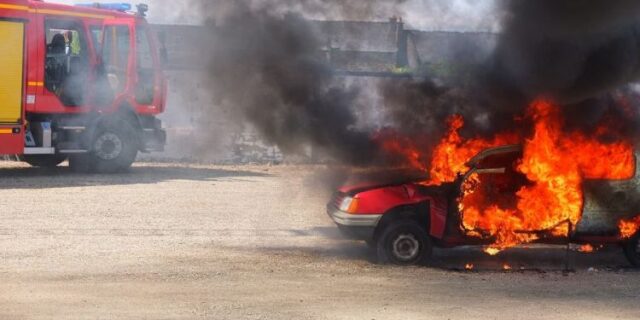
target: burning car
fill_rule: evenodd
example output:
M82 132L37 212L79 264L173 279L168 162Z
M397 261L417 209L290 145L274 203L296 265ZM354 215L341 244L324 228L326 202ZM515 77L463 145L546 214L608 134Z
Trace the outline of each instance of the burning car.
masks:
M516 207L520 190L532 183L517 167L523 156L523 147L519 145L507 145L484 149L466 163L467 171L458 175L453 182L431 185L423 179L389 184L361 184L345 185L338 190L327 206L328 214L343 232L353 238L365 241L375 249L380 261L406 265L427 262L434 246L446 248L464 245L487 245L487 253L494 254L508 247L522 243L564 244L568 242L580 244L621 244L630 263L636 267L640 266L640 233L634 220L625 220L633 217L621 213L623 207L633 206L627 198L627 193L640 188L640 179L634 168L633 178L617 180L592 179L583 182L584 194L581 200L581 215L576 223L569 217L561 219L548 219L532 225L527 225L518 220L516 211L505 216L503 208ZM517 220L503 225L498 222L487 224L479 223L476 207L482 207L480 199L491 199L491 203L483 207L483 219ZM594 193L604 189L611 194L613 200L603 203ZM627 221L626 229L622 228L622 221Z

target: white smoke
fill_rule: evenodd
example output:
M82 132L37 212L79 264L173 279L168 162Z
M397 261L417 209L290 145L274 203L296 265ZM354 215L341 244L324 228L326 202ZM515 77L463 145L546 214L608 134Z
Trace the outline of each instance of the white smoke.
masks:
M335 1L319 1L313 6L300 4L295 1L291 2L291 6L286 6L286 10L303 13L306 18L321 20L363 20L384 21L394 16L402 18L411 28L422 30L471 31L496 31L500 30L501 12L497 9L499 0L407 0L405 1L378 1L370 5L371 9L363 17L362 12L345 10ZM200 13L197 6L193 5L194 1L152 0L139 1L150 5L148 19L151 23L168 24L184 24L199 25L204 23L206 17L212 13ZM94 0L47 0L51 2L68 4L97 2ZM249 2L267 5L274 1L264 0L256 1L252 0ZM124 2L121 0L102 0L98 2L111 3ZM138 2L128 2L134 4Z
M68 4L70 5L82 3L92 3L96 2L105 3L131 3L135 11L135 5L139 3L144 3L149 5L148 20L150 23L161 24L185 24L198 25L203 23L202 15L196 9L189 5L189 1L157 0L121 1L115 0L45 0L46 2L55 3Z

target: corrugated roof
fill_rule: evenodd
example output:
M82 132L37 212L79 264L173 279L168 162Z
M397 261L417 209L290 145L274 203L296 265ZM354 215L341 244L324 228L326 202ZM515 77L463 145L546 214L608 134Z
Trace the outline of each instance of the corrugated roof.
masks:
M476 63L486 59L491 53L495 47L498 39L498 35L491 33L463 32L418 31L409 31L409 37L408 41L414 45L419 59L421 63L427 63L462 62Z
M368 22L346 21L311 21L310 23L316 28L322 40L328 48L350 51L391 52L397 52L398 35L402 30L402 24L393 22Z
M317 21L310 21L324 45L320 57L325 57L337 70L348 71L390 71L397 63L398 44L398 29L403 24L392 22ZM400 30L407 33L408 41L408 54L418 59L417 63L447 63L451 62L476 63L488 57L496 46L498 35L490 33L454 32ZM208 58L202 46L216 40L202 41L211 38L211 34L207 28L199 26L175 25L153 25L165 44L168 55L168 69L190 69L199 68L208 63Z

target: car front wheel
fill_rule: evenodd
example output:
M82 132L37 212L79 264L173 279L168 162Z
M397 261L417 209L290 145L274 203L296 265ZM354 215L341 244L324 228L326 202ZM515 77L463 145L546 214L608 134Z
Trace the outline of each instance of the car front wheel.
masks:
M401 265L416 265L426 263L432 252L432 245L431 240L426 231L413 220L402 220L393 222L384 229L377 242L377 254L380 262Z

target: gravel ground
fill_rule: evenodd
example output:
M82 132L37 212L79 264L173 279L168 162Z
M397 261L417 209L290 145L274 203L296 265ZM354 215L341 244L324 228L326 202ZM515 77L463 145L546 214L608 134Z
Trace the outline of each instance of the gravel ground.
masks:
M476 247L437 251L432 266L407 268L378 265L364 244L342 239L323 210L330 190L324 186L326 168L306 166L216 166L151 163L137 164L128 175L75 175L64 167L51 171L41 171L13 162L0 162L0 250L3 262L0 266L0 319L554 319L640 319L640 273L628 268L619 248L611 248L589 255L570 253L568 260L562 247L535 247L510 250L495 257L486 257ZM566 260L575 272L562 272ZM462 266L473 262L474 269L466 272ZM501 270L505 263L512 267L511 271Z

